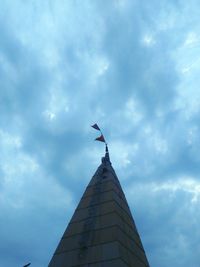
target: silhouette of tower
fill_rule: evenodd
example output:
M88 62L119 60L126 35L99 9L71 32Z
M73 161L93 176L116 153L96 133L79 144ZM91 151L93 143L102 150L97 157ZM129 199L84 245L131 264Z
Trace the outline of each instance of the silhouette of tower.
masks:
M127 202L119 181L113 168L110 161L108 149L106 145L106 152L99 167L89 183L68 225L48 266L49 267L136 267L149 267L148 261L132 216Z

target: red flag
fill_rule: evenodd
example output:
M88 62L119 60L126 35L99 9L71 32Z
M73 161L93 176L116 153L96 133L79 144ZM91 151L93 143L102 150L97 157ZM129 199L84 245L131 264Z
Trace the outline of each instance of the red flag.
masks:
M101 136L96 138L95 140L100 141L105 143L105 140L103 135L101 135Z
M100 129L97 124L95 124L90 127L93 127L95 129L100 131Z

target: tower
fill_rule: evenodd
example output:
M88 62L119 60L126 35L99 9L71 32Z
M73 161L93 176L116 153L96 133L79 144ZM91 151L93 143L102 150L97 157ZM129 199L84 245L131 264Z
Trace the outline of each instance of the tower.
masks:
M98 168L88 185L68 225L48 266L49 267L135 267L149 267L148 261L137 230L127 202L119 181L110 161L108 149L106 145L106 152L101 164Z

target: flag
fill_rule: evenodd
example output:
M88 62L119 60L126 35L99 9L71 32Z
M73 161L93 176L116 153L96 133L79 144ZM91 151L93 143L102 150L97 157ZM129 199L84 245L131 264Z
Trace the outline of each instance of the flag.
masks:
M32 264L30 263L27 264L22 267L27 267Z
M95 129L100 131L100 129L98 125L96 124L95 124L90 127L93 127Z
M105 140L103 135L101 135L101 136L96 138L95 140L100 141L105 143Z

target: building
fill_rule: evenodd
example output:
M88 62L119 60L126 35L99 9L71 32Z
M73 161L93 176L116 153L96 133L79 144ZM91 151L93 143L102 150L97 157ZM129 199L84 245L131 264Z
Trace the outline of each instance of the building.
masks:
M92 178L84 193L60 242L48 266L49 267L135 267L149 267L148 261L132 216L127 202L119 181L111 164L107 147L106 145L106 152L101 164Z

